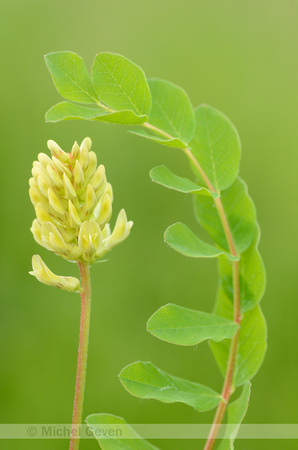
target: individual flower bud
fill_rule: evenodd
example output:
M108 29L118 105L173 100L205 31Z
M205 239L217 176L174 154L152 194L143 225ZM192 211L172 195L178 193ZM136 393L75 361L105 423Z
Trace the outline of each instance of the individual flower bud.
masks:
M109 219L111 215L112 211L111 200L108 194L104 194L97 203L94 209L90 218L92 220L94 220L98 222L103 228L105 224Z
M29 180L29 184L30 188L37 188L38 190L38 185L36 181L32 176Z
M76 197L76 192L68 176L64 173L63 175L63 179L65 192L65 197L68 199L72 199Z
M98 224L103 225L104 225L108 222L111 217L112 213L112 205L110 196L108 194L104 194L101 200L101 205L98 217L96 220L97 220Z
M79 161L77 159L76 161L74 171L74 185L75 189L79 189L83 184L85 179L84 177L84 173L81 165Z
M111 234L110 225L107 223L103 229L102 232L103 240L106 240Z
M43 244L41 236L41 227L37 219L34 219L33 223L32 224L32 228L31 226L30 230L32 233L35 240L39 245L43 246Z
M110 229L105 227L103 235L107 233L107 237L104 238L103 245L96 253L96 258L101 258L109 251L115 246L124 241L128 236L133 225L132 221L127 222L126 214L123 208L119 214L112 234L110 234Z
M53 156L59 160L64 163L68 163L70 158L70 155L63 151L60 147L56 142L52 140L48 140L47 144L48 148L51 152L52 156Z
M90 183L93 187L95 191L100 187L103 182L105 178L105 169L103 165L100 165L97 169L92 178L90 182Z
M106 193L107 183L106 177L104 177L104 179L100 186L95 190L96 189L94 189L96 196L97 200L99 199Z
M46 197L48 196L48 189L49 189L51 185L51 181L50 178L43 174L40 174L37 179L37 183L40 190L42 194Z
M60 189L63 188L63 182L61 178L57 172L53 167L52 165L48 165L47 167L47 171L51 181L54 188Z
M80 146L81 153L82 152L86 149L89 153L92 143L91 139L89 137L85 137Z
M105 191L105 193L109 195L112 203L113 200L113 191L112 187L110 183L107 183Z
M58 236L52 233L49 234L49 239L52 251L61 256L65 259L70 259L71 252L71 248L70 247L70 252L65 242L61 236Z
M34 161L32 170L32 174L35 179L41 174L47 175L47 172L44 166L38 161Z
M69 254L71 249L69 245L67 245L62 236L55 225L50 222L46 222L41 225L41 239L44 245L48 250L52 251L61 256L65 259L68 259Z
M70 199L69 202L68 206L69 218L69 222L71 227L73 228L77 228L77 226L80 226L82 222L81 221L79 214L77 210L71 201Z
M52 159L54 167L60 176L61 175L63 178L63 174L66 173L67 176L70 177L71 177L71 173L66 164L62 163L60 160L53 156Z
M78 245L84 257L87 261L92 261L97 250L102 247L103 240L102 233L100 228L98 224L94 221L86 221L81 224L78 240Z
M45 222L50 222L52 219L48 211L46 206L41 203L38 203L35 208L37 219L40 225Z
M47 156L47 155L43 153L39 153L38 156L38 160L41 164L44 168L45 167L49 164L51 165L52 163L51 158Z
M85 146L80 146L80 152L79 161L81 166L84 172L87 168L89 163L89 152L87 147Z
M80 148L77 142L75 140L75 142L71 150L70 155L70 161L76 161L80 153Z
M86 200L85 204L86 210L87 212L93 210L96 204L96 196L93 188L90 183L87 185L86 196Z
M55 212L59 213L60 214L64 214L65 211L61 202L54 192L53 189L49 188L48 190L48 194L49 204Z
M116 224L113 231L111 235L107 240L107 246L110 247L114 246L126 239L128 235L133 224L133 221L127 222L127 219L126 214L124 209L122 209L119 214L117 218Z
M39 187L30 187L29 192L30 199L33 205L35 206L39 203L44 203L46 202L46 198L44 196L38 188Z
M73 277L68 277L60 276L56 275L52 272L50 270L42 260L39 255L34 255L32 258L32 263L33 271L28 272L37 278L40 282L50 286L54 286L60 289L72 292L80 292L81 289L80 282L77 278Z
M86 181L89 182L90 179L94 174L96 170L97 166L97 159L96 154L92 151L90 151L89 154L89 163L87 168L85 172Z

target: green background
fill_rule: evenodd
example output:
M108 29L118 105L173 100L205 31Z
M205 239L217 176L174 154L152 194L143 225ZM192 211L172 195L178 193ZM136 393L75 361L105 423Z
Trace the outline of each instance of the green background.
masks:
M115 194L114 215L123 207L135 223L130 238L110 254L107 263L92 267L93 297L89 359L84 415L99 412L113 413L123 417L130 423L210 423L214 412L200 414L181 404L167 405L153 401L142 401L130 396L121 386L116 376L125 365L139 359L148 360L172 374L207 384L217 390L221 389L222 379L207 345L202 344L196 348L177 347L158 340L145 331L146 321L157 308L169 302L211 312L216 292L217 278L215 261L186 259L163 244L163 233L167 226L181 220L193 229L199 229L193 216L191 198L151 183L147 172L156 165L165 164L183 177L191 174L187 161L179 150L169 149L128 134L125 127L79 121L45 124L44 117L46 110L61 99L55 89L43 60L44 53L62 50L71 50L81 55L89 68L97 51L111 51L125 55L143 68L147 76L164 78L185 88L194 104L207 103L223 111L235 124L240 134L243 150L240 173L246 181L257 208L262 234L260 247L267 269L267 289L262 305L268 324L268 351L262 368L253 381L250 405L245 423L296 423L297 414L295 341L297 337L297 301L294 296L294 284L296 255L294 251L296 191L294 172L295 142L295 41L295 18L297 3L292 0L192 0L174 1L100 0L28 1L10 0L0 4L1 74L1 228L0 422L5 423L70 423L73 403L80 311L79 296L44 286L28 275L32 254L39 253L54 272L63 275L78 275L77 267L62 260L36 245L29 230L34 214L28 195L28 181L32 164L39 152L47 152L46 141L53 138L68 152L74 141L90 136L99 161L104 164ZM0 449L68 449L68 441L0 441ZM294 448L294 441L238 441L237 449ZM154 442L163 449L188 449L203 448L203 442L187 441ZM98 448L96 441L82 441L81 450Z

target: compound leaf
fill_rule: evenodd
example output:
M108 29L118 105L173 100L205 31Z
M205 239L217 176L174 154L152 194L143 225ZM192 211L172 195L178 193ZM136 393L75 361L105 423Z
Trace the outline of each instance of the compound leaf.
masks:
M181 402L193 407L196 410L201 412L213 409L217 406L221 399L221 395L208 387L197 383L188 381L178 377L169 374L158 368L150 362L146 362L138 361L127 366L120 372L119 377L122 384L126 390L136 397L147 399L155 399L167 403Z
M160 339L178 345L191 346L196 345L205 340L208 339L218 342L226 338L231 338L236 332L238 327L236 323L227 320L219 316L186 308L172 304L167 304L156 311L149 319L147 323L147 329L151 334Z
M138 66L126 58L120 55L107 52L108 53L99 53L95 58L92 69L92 78L96 92L100 100L110 107L117 111L126 110L131 110L140 116L147 115L151 108L151 94L143 70Z
M231 185L235 179L238 173L241 148L240 140L237 131L234 126L226 116L219 111L207 105L201 105L195 109L196 127L194 136L190 143L192 152L206 174L212 184L218 193Z
M67 51L63 51L61 52L56 52L45 55L45 61L49 71L50 71L53 81L59 93L65 98L69 100L81 103L96 103L98 99L89 74L81 57L75 53Z

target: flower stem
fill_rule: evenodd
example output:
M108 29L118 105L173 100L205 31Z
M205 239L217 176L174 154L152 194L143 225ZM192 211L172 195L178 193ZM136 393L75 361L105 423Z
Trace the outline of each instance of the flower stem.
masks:
M90 321L91 299L91 287L89 265L88 263L80 262L78 264L80 272L82 288L81 297L81 311L80 330L78 354L76 380L74 406L72 421L72 428L70 445L69 450L79 450L79 428L82 421L83 406L85 386L88 348Z

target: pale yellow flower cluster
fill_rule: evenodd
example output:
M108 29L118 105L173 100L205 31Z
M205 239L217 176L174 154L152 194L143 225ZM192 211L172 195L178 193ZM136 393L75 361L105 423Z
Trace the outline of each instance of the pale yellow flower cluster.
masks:
M38 154L38 161L33 162L32 177L29 181L30 187L29 192L37 217L33 222L31 230L35 239L40 245L70 261L82 261L92 264L98 259L103 257L107 252L127 238L133 223L127 219L124 209L120 210L113 232L110 231L109 221L111 217L113 196L111 185L107 182L104 165L97 166L97 158L95 152L91 151L91 138L85 138L80 146L75 142L69 154L65 152L52 140L48 141L48 147L51 152L52 158L43 153ZM36 258L33 274L39 279L42 267ZM36 274L39 269L39 278Z

